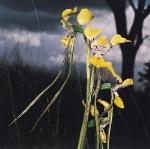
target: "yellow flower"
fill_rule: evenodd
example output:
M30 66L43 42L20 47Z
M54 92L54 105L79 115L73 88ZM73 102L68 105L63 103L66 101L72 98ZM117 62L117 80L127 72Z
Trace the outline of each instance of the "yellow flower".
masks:
M100 58L99 58L95 56L91 56L89 60L90 64L94 65L96 68L102 68L106 67L116 79L117 80L121 83L122 83L122 79L121 78L115 71L113 67L111 62L104 61L106 60L102 57Z
M97 37L95 36L98 36L101 32L102 30L98 28L88 27L87 26L84 30L84 33L87 38L87 39L91 40L95 38Z
M70 37L72 36L63 36L60 41L63 45L65 47L63 48L67 48L71 47L73 40L74 39Z
M104 130L100 131L100 137L102 142L105 143L106 143L106 134Z
M123 43L130 42L131 42L131 41L127 39L122 37L120 34L117 34L113 36L111 40L111 42L112 46Z
M124 109L124 106L123 101L118 95L116 98L115 96L114 103L117 107L118 107L122 109Z
M93 18L93 14L92 13L89 9L85 8L83 9L81 9L81 10L77 17L77 20L80 25L85 25L89 23Z
M77 11L77 7L74 7L73 11L72 9L65 9L62 13L62 17L64 20L68 20L71 14L78 12Z
M124 80L122 84L122 87L125 88L125 87L133 85L133 79L127 78L129 79Z
M99 99L98 102L104 106L104 109L109 109L107 108L111 105L109 103L103 100Z
M111 46L108 40L107 41L107 37L103 35L104 36L100 36L100 38L96 41L96 45L99 46L101 46L105 48L110 49Z

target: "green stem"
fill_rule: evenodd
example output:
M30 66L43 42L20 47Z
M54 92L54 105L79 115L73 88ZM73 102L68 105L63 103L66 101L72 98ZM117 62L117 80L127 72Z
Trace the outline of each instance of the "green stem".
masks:
M113 115L113 106L112 106L109 112L109 123L107 137L107 149L111 148L110 147L110 136L112 123ZM113 105L113 102L114 98L112 90L111 91L111 105Z
M91 100L90 85L90 70L89 66L90 66L89 60L90 52L90 48L88 44L86 43L87 44L86 51L86 71L87 79L86 94L86 105L84 113L84 116L81 129L80 134L78 145L77 149L84 149L85 145L86 136L87 132L87 128L89 115Z
M100 122L98 116L99 118L99 112L98 114L97 110L98 112L96 102L97 102L97 98L100 88L101 81L101 77L100 74L99 74L96 87L95 91L94 104L95 114L95 118L96 130L95 128L96 132L96 149L99 149L101 144L100 137Z

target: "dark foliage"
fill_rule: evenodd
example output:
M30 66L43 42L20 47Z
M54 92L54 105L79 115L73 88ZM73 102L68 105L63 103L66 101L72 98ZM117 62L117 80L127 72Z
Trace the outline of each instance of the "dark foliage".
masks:
M84 109L81 103L85 96L85 83L86 83L84 79L79 80L76 76L75 71L60 97L57 101L51 108L47 114L43 117L34 131L30 132L31 129L34 123L47 104L47 103L63 81L64 77L61 78L58 82L53 88L53 89L46 93L34 107L15 124L13 126L9 127L10 122L14 119L14 115L17 116L29 103L32 99L50 83L56 74L51 72L51 73L32 70L27 67L12 66L8 67L4 66L1 66L0 75L1 73L0 80L1 83L0 88L1 92L0 93L0 148L5 149L29 149L38 148L36 149L50 148L54 149L65 148L71 149L76 147L78 140L79 133ZM148 105L150 104L149 100L146 107L145 104L145 99L143 99L142 93L137 93L133 96L130 89L126 92L120 92L120 95L123 97L125 105L125 110L121 110L115 107L114 121L112 131L112 148L118 148L121 146L128 146L132 147L144 145L146 149L150 132L149 125L150 120L147 112L149 109ZM90 128L88 134L90 142L94 136L91 135L94 128ZM103 99L108 98L108 92L104 92L99 96ZM95 142L89 144L90 148Z

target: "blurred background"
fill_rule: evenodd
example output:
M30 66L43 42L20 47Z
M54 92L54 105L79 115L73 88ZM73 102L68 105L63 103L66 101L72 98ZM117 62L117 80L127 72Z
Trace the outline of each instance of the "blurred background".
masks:
M115 70L125 79L129 77L134 77L135 86L119 93L124 100L125 110L114 108L114 118L112 127L111 142L111 149L149 149L150 147L150 82L150 36L150 0L71 0L67 1L63 0L57 0L53 1L47 0L0 0L0 149L64 149L73 149L77 146L83 113L83 108L81 102L85 95L85 66L85 60L83 38L79 36L77 41L73 69L71 77L67 85L61 95L56 102L41 120L33 132L30 131L35 122L46 106L49 101L65 78L66 71L56 85L41 98L30 111L13 125L9 126L12 121L46 86L50 84L60 68L64 55L64 48L60 43L60 38L65 34L65 30L61 26L60 20L62 11L67 8L73 8L76 6L79 8L89 8L93 13L95 17L91 23L94 27L100 27L103 31L102 33L110 39L112 35L118 33L132 41L132 43L114 47L105 57L108 61L112 61ZM94 148L94 129L90 128L88 133L87 144L87 148Z

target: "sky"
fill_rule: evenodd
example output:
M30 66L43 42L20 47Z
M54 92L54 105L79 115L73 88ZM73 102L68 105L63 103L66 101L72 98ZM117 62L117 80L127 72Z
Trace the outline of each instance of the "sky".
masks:
M20 63L41 69L45 69L50 70L51 66L58 65L62 62L64 54L64 49L60 42L61 37L65 32L60 23L60 16L62 11L66 8L72 8L75 6L82 8L87 7L94 13L95 17L91 23L94 27L99 27L103 30L103 34L107 35L110 38L116 31L114 19L113 15L108 6L105 2L105 0L74 0L70 1L62 0L57 0L53 1L47 0L22 0L24 1L16 0L0 0L0 62L11 64ZM135 75L137 79L137 73L143 69L143 63L150 60L150 53L149 49L150 43L150 36L144 42L139 51L136 58L135 69ZM113 61L113 64L119 73L121 72L121 53L119 47L115 47L106 55L106 59ZM76 48L77 49L75 58L78 64L84 62L85 58L83 46L83 39L79 36L77 41ZM143 34L148 36L150 33L150 16L146 18L144 23ZM128 20L128 29L131 26L134 15L131 7L127 7L126 12ZM149 1L146 2L149 3Z

